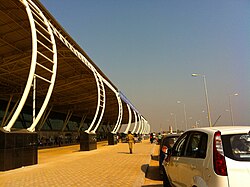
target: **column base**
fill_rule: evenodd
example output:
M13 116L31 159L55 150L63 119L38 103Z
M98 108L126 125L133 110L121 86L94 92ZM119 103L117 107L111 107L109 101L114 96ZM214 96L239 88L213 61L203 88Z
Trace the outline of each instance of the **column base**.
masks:
M117 143L117 135L110 132L108 134L108 145L116 145Z
M37 137L37 133L35 132L30 132L25 129L15 130L13 130L10 132L5 131L3 128L0 128L0 171L5 171L31 165L37 164L38 158L38 150Z
M97 149L97 147L96 134L89 133L83 132L81 132L80 135L80 151L89 151Z

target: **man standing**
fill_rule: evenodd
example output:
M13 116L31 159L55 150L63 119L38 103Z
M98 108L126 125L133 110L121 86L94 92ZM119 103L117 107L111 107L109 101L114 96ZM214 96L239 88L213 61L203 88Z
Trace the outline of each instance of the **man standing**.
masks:
M134 138L134 137L131 133L131 131L128 131L127 140L127 141L129 145L130 154L132 154L133 144L135 143Z

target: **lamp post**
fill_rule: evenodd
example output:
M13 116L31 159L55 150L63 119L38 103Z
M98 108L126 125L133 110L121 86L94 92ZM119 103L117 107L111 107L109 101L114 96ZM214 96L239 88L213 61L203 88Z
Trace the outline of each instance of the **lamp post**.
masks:
M178 131L177 126L176 114L174 113L170 113L171 116L175 115L174 116L174 122L176 130L176 134L177 133L177 129Z
M188 126L187 121L186 108L185 103L183 103L184 115L185 121L186 129L187 131ZM181 104L181 101L177 101L178 104Z
M230 94L229 97L229 104L230 110L230 114L232 125L233 126L234 126L234 122L233 113L232 107L231 98L233 96L237 96L240 94L236 93L234 94Z
M207 113L209 125L209 127L212 127L211 117L210 113L210 109L208 99L207 87L206 83L206 79L205 75L197 74L192 74L193 78L194 77L202 76L203 78L205 93L206 103L207 109Z

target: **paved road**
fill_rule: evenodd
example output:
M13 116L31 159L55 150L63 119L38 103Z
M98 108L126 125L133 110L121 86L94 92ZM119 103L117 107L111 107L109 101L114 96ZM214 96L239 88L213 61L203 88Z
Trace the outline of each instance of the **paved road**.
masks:
M98 144L98 148L97 150L82 152L79 151L79 145L48 149L39 150L39 160L37 165L30 166L4 172L0 172L0 187L16 186L20 187L51 186L107 186L111 187L122 186L133 186L138 187L144 184L146 170L151 160L151 155L156 144L150 144L149 141L142 141L144 142L135 144L134 150L134 154L128 154L128 145L125 143L120 143L117 145L111 146L107 146L107 143Z

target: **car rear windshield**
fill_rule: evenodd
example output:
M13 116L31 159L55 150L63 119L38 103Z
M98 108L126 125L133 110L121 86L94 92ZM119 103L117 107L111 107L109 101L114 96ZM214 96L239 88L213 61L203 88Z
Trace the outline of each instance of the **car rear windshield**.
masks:
M224 151L225 156L238 161L250 161L250 134L233 134L231 135L223 135L222 138L223 145Z
M164 138L162 144L162 146L167 146L168 148L173 146L173 145L177 140L179 136L171 136Z

